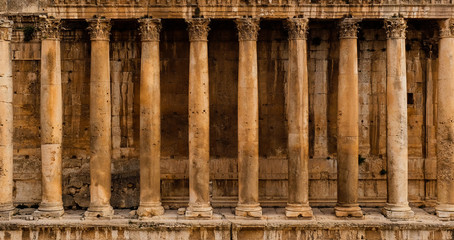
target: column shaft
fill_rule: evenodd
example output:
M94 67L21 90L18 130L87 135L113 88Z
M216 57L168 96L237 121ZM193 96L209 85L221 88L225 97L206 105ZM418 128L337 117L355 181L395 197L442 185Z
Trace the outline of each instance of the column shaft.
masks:
M259 161L258 108L258 84L257 61L257 45L256 41L259 28L259 23L257 19L243 18L236 21L239 32L239 42L238 97L238 171L239 193L239 202L236 208L236 215L241 216L261 217L262 211L258 199L259 167Z
M449 19L440 21L440 40L439 44L438 87L438 101L437 138L437 200L436 213L441 218L454 219L454 131L454 67L454 19Z
M340 25L340 43L338 93L338 111L337 115L338 123L337 154L337 180L338 198L335 210L336 216L341 217L363 217L362 212L357 202L358 198L358 150L359 146L358 99L358 67L357 42L358 20L347 18L342 21Z
M163 214L164 210L161 204L160 189L160 174L161 138L160 89L160 70L159 47L159 34L161 27L160 20L154 19L140 19L140 28L142 39L140 97L140 205L137 212L139 217L149 217Z
M407 99L406 76L406 64L405 41L406 21L401 18L393 18L385 21L388 36L387 41L387 162L388 170L387 174L388 178L388 200L383 212L388 218L395 219L407 219L413 217L413 213L408 204L408 146L407 123Z
M43 217L60 217L63 213L62 190L62 118L63 114L62 109L63 102L62 97L61 74L60 45L59 35L60 25L60 20L43 18L41 24L42 37L41 50L41 103L40 107L41 121L41 148L42 170L42 198L40 206L36 214Z
M308 196L309 182L308 166L309 156L309 99L308 86L307 63L307 49L306 38L308 23L308 19L298 18L294 18L286 20L286 26L289 31L289 59L288 82L287 105L288 133L288 147L289 151L288 162L288 201L286 209L286 217L299 217L299 216L311 218L313 214L309 204Z
M97 18L89 21L89 26L91 38L91 59L90 82L90 133L91 137L90 146L91 150L90 161L90 177L91 181L90 190L90 204L89 208L85 214L86 217L105 217L110 218L113 214L113 210L110 205L111 191L111 103L110 80L109 38L110 24L109 20Z
M0 81L0 160L0 218L9 219L12 215L14 210L13 201L13 132L14 128L13 123L13 107L12 103L13 99L13 90L12 67L11 50L10 39L11 41L12 22L6 19L1 19L0 24Z

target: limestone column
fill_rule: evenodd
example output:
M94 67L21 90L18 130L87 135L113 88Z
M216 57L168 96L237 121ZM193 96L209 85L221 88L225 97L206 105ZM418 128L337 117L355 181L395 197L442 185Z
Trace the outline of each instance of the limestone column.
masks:
M60 217L64 212L62 198L62 120L63 114L62 110L63 104L62 96L61 73L60 38L60 20L44 17L41 18L40 27L42 40L41 45L41 95L40 111L41 131L41 151L42 173L42 200L37 212L35 214L41 217Z
M437 200L436 213L441 218L454 220L454 132L454 44L454 19L450 19L440 21L440 34L438 66L438 101L437 138Z
M359 122L358 110L359 106L358 87L358 66L357 43L358 19L346 18L340 22L339 72L338 79L338 110L337 114L338 126L337 149L337 204L335 208L335 214L339 217L364 217L357 201L358 199L358 162L359 140Z
M13 123L13 107L12 103L13 99L12 59L11 54L11 43L12 27L13 23L6 18L0 20L0 114L0 187L0 219L10 219L10 218L14 212L13 199L13 132L14 128Z
M308 19L304 18L291 18L286 21L285 25L289 33L289 57L287 107L288 131L288 147L289 151L288 160L288 200L286 208L286 217L303 217L310 218L314 215L309 205L308 195L309 181L308 167L309 155L309 99L308 84L307 61L307 46L306 39L308 27Z
M406 74L406 60L405 43L406 21L402 18L390 18L385 20L385 27L387 35L387 118L387 153L388 199L383 211L385 216L392 219L407 219L413 217L414 214L408 204L408 151L407 118L407 97Z
M189 205L186 211L186 217L212 217L212 208L210 204L209 177L209 102L208 46L207 42L209 19L195 18L186 20L188 25L190 45L189 82L189 178Z
M91 150L90 161L90 177L91 181L90 190L90 205L84 216L90 218L94 217L109 218L113 216L113 210L110 204L111 192L111 103L110 80L109 37L111 27L110 20L102 18L88 19L91 43L90 92L90 146Z
M257 60L257 40L259 28L259 19L245 18L236 19L239 41L238 95L238 169L239 201L236 210L236 216L262 217L262 210L258 201L259 165L259 139L258 128L259 124L258 111L258 83Z
M140 192L140 204L137 213L140 218L162 215L164 210L161 204L160 189L161 128L160 99L160 69L159 44L161 25L160 19L153 19L147 18L139 20L142 45L141 53L140 96Z

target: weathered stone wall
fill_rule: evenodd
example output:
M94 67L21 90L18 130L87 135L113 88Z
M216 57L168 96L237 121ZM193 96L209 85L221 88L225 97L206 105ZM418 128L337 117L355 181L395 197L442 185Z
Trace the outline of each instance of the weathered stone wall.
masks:
M113 152L112 175L112 205L116 208L129 208L139 206L139 164L138 160L139 116L140 42L136 22L126 21L114 21L111 37L110 50L112 105L112 142ZM308 60L310 103L310 202L315 205L332 205L336 201L337 89L338 59L339 51L336 21L311 21L308 43ZM288 54L287 34L280 20L262 20L258 41L260 161L260 200L264 206L281 206L286 203L287 181L286 79ZM237 104L238 44L235 25L232 20L212 20L209 38L210 114L211 190L213 206L235 206L237 199ZM181 20L163 20L160 47L161 69L162 149L161 172L163 205L186 206L188 198L188 107L189 42L185 22ZM386 201L386 38L382 21L366 21L361 24L358 42L360 147L359 203L369 205L380 205ZM67 21L63 32L61 49L64 110L63 165L64 203L66 207L87 207L89 202L89 88L90 44L85 21ZM39 33L30 34L35 27L34 22L26 19L16 24L12 46L14 79L14 156L15 204L37 205L41 197L39 104L40 50ZM433 132L434 102L427 100L434 97L434 89L427 86L429 77L432 85L436 82L436 54L428 54L426 41L434 36L434 28L410 19L407 37L407 69L409 144L409 200L418 204L426 204L435 198L434 137Z

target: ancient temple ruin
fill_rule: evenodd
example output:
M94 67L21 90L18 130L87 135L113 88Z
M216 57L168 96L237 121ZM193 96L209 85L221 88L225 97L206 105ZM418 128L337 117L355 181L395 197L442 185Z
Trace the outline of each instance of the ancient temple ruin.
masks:
M454 234L454 0L7 0L3 0L0 8L0 239L451 239Z

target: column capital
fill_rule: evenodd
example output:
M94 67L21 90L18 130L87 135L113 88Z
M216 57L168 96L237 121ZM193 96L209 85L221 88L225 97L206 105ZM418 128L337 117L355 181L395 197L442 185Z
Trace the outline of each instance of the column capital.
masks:
M5 41L9 41L11 40L12 32L13 22L9 20L6 18L0 18L0 40Z
M389 39L394 39L405 38L406 36L406 30L407 26L406 21L404 18L387 18L389 19L385 19L385 28L388 40Z
M159 19L144 18L139 20L138 21L140 25L139 29L142 41L152 41L156 42L160 40L160 32L162 28L161 20Z
M239 18L235 20L237 26L238 32L238 36L240 41L257 41L258 34L259 28L260 30L259 24L260 20L256 18Z
M97 17L99 18L88 19L87 21L89 25L88 29L89 31L91 41L92 40L109 40L109 38L111 27L110 19L102 18Z
M440 38L450 38L454 37L454 19L452 18L448 19L441 20L439 21L440 31Z
M339 24L339 29L340 27L339 34L339 38L343 39L354 38L356 39L359 28L358 22L359 24L360 19L348 18L344 18L346 19L341 20Z
M41 35L42 39L49 39L58 40L60 37L61 23L60 19L50 18L46 16L40 16L39 29L41 31Z
M307 35L309 24L309 19L305 18L290 18L285 21L285 26L288 31L290 40L300 39L305 40L307 39Z
M188 23L189 40L192 41L207 41L207 39L208 33L210 29L209 27L210 19L198 18L192 18L190 19L186 19L187 25Z

